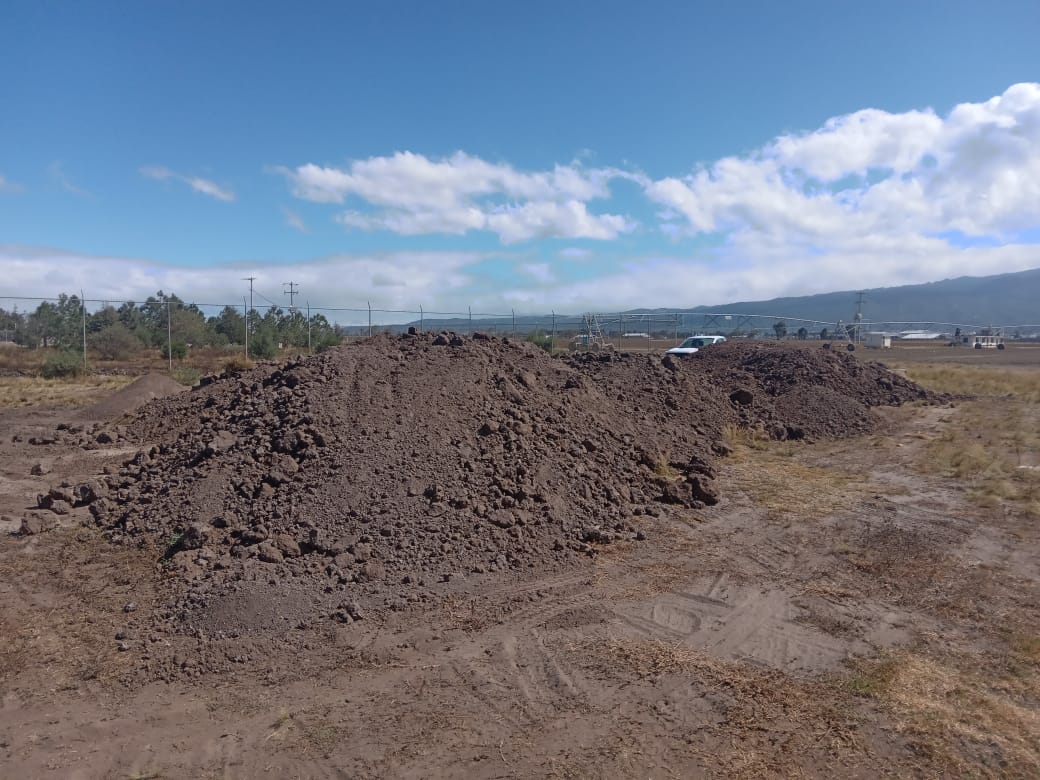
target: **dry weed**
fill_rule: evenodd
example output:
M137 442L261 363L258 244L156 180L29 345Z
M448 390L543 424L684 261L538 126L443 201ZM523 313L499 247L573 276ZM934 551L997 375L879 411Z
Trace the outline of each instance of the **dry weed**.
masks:
M1026 674L1013 674L984 667L975 656L938 659L910 652L882 659L852 677L856 682L855 692L873 697L891 709L897 718L899 728L915 742L922 752L958 775L1017 777L1040 777L1040 708L1040 668L1032 660ZM978 762L978 756L992 756L996 765L992 768Z

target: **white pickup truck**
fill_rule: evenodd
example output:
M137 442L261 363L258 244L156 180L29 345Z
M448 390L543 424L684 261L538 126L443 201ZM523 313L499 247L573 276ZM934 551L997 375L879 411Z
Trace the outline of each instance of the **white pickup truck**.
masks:
M680 355L688 355L693 354L705 347L724 342L727 340L724 336L712 335L695 335L687 338L680 344L676 347L667 350L665 354Z

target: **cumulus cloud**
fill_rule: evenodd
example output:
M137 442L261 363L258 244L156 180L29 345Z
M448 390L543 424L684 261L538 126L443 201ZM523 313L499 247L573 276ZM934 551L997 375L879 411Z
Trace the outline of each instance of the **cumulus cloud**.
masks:
M160 181L173 180L186 184L194 191L222 201L229 202L236 200L236 194L231 190L221 186L210 180L199 177L182 175L164 166L143 166L138 169L140 174L144 177Z
M345 169L306 164L293 169L274 169L286 177L295 196L316 203L343 204L352 199L369 205L367 210L351 209L336 216L343 226L364 230L385 230L405 235L444 233L460 235L477 229L496 233L504 243L556 237L611 239L634 228L634 222L623 215L590 213L587 202L610 197L609 180L626 174L612 169L586 169L577 164L555 166L551 171L523 172L508 164L488 162L460 151L440 160L409 152L399 152L393 155L352 161Z
M23 192L24 188L19 184L11 180L0 174L0 192L15 193L15 194Z
M646 196L662 207L662 221L677 233L729 232L744 249L779 246L828 252L887 245L893 249L906 242L953 230L972 236L1006 236L1038 225L1040 210L1040 84L1014 84L1001 95L982 103L957 105L945 118L927 110L893 114L871 108L831 120L814 132L782 136L747 157L727 157L681 178L671 177L645 183Z

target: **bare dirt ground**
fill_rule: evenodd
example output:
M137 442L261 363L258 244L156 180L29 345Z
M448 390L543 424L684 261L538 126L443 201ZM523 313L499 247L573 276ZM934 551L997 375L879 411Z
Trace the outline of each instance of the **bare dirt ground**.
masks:
M650 777L1034 777L1040 774L1040 539L1036 516L1023 501L981 496L977 485L927 468L937 446L954 434L973 437L981 402L882 409L877 433L839 442L762 442L748 435L719 466L719 504L640 518L650 543L621 542L604 549L590 565L547 574L459 578L442 601L387 610L347 625L330 622L287 624L282 632L229 643L223 672L193 661L192 638L149 634L134 620L158 603L160 549L110 545L77 508L47 534L0 537L0 778ZM74 417L72 410L20 409L0 410L0 507L8 533L50 484L90 477L134 452L27 444L28 439ZM271 602L261 580L232 607L239 619L270 622L293 607ZM180 660L173 682L141 679L133 643L155 644L154 655Z

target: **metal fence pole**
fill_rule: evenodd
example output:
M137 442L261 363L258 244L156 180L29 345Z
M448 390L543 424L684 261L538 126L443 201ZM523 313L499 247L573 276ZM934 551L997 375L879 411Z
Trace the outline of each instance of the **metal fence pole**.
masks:
M515 340L516 336L516 328L515 309L511 309L512 323L512 336Z
M424 332L424 314L423 307L420 303L419 309L420 315L420 327L419 332L422 333Z
M171 315L170 300L168 297L166 301L167 305L168 346L168 363L170 372L172 373L172 328Z
M623 351L623 321L623 313L619 312L618 327L618 351L621 352Z
M306 305L307 309L307 342L308 354L313 354L312 347L312 333L311 316L309 300Z
M550 354L553 354L555 350L556 328L556 316L554 311L552 311L552 330L550 342Z
M473 332L472 313L472 306L468 307L469 325L469 330L471 337Z
M651 352L652 332L652 316L648 314L644 316L646 316L647 322L647 353Z
M368 309L368 335L370 338L373 334L372 327L372 312L370 302L366 302Z
M249 314L245 295L243 298L244 322L245 346L245 356L247 360L250 358L249 347L249 323L248 314Z
M81 302L82 330L83 363L84 373L87 369L87 350L86 327L86 320L85 299L83 290L81 288L81 294L80 298Z

